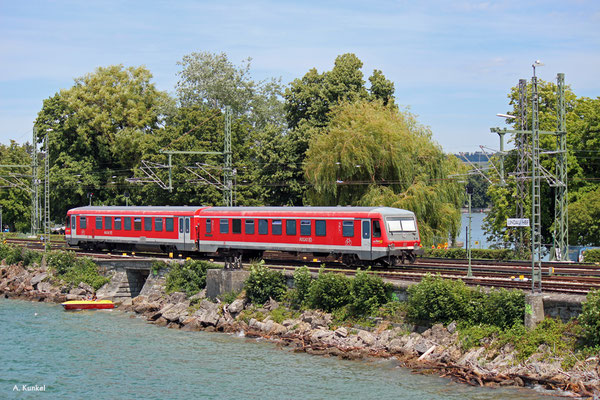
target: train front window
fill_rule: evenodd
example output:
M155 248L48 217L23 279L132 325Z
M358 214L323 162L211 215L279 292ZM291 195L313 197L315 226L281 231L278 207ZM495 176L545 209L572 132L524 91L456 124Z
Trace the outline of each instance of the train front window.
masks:
M75 216L71 216L71 227L74 229L76 229L76 218Z
M399 232L416 232L416 226L415 222L413 218L387 218L387 227L389 232L393 234Z
M381 236L381 231L380 222L377 220L373 220L373 227L372 231L374 239L375 238L380 238Z

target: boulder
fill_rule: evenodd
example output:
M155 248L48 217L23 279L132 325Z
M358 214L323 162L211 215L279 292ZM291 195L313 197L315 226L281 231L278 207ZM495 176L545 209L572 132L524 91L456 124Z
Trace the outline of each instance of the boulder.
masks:
M273 322L271 329L268 332L269 334L274 335L281 335L287 333L288 329L284 326L278 323Z
M189 298L189 300L193 302L194 301L204 299L206 298L206 289L203 289L197 293Z
M35 287L45 279L48 277L48 274L44 272L43 272L35 275L34 276L31 280L31 285Z
M87 293L94 293L95 291L92 286L83 282L81 282L78 286L78 288L83 290Z
M162 317L172 322L179 322L182 317L184 318L188 316L188 306L184 303L178 303L170 307L168 306L164 307L169 309L162 312Z
M220 318L219 311L220 306L207 300L203 300L200 304L200 307L193 315L199 318L200 322L205 326L215 326Z
M336 336L344 338L347 337L348 333L347 329L345 327L341 327L337 329L334 332Z
M454 321L447 326L448 333L452 334L456 331L457 325L458 324Z
M71 295L81 296L85 296L87 293L88 292L84 289L78 288L74 288L70 290L68 294Z
M393 354L402 353L405 345L406 341L401 339L402 338L396 338L394 339L393 339L388 343L386 347L389 352Z
M174 304L185 302L187 297L185 293L181 292L173 292L168 298L168 302Z
M376 339L374 335L367 331L363 330L359 330L358 332L358 336L362 341L362 342L368 346L370 346L374 344Z
M233 315L239 314L244 309L245 303L245 299L235 299L228 307L228 311Z
M279 303L275 300L271 298L269 298L269 302L268 300L266 304L265 302L264 308L268 310L268 311L272 311L278 308L279 308Z
M183 326L182 330L187 331L197 331L201 330L202 326L201 323L197 317L193 316L189 316L182 321Z

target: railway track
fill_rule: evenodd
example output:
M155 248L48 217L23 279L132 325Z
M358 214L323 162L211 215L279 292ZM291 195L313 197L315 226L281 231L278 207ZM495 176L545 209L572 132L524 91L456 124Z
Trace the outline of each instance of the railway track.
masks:
M467 260L428 258L418 258L415 263L396 268L373 268L371 271L390 281L399 281L418 282L428 273L438 274L447 279L462 279L466 284L490 287L517 288L525 290L531 290L531 262L517 261L473 260L471 265L472 277L467 277ZM594 289L600 289L600 266L592 264L545 262L542 265L542 283L543 291L569 294L584 295ZM357 268L349 268L338 262L325 258L317 259L308 256L284 257L272 252L266 252L265 257L268 268L291 271L305 265L313 272L317 272L323 265L326 272L335 272L353 276ZM78 255L104 259L119 259L124 257L137 259L154 258L169 260L169 256L162 253L135 252L119 252L113 253L84 251L67 246L65 242L53 240L51 244L51 250L62 250L67 249L75 251ZM6 238L5 242L37 250L44 250L44 244L39 240L24 238ZM175 259L187 258L185 254L175 254ZM213 261L210 257L194 257Z

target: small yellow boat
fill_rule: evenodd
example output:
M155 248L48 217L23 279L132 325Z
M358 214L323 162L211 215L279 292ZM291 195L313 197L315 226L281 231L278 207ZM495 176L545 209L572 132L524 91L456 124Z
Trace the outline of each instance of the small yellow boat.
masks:
M109 300L74 300L72 301L68 301L61 304L65 310L73 310L96 309L114 309L114 303Z

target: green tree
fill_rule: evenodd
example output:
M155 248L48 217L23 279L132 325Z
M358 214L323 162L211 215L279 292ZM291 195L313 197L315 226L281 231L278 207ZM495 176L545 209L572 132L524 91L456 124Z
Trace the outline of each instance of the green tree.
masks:
M307 181L313 185L307 196L310 204L341 205L380 205L408 209L417 215L421 237L424 243L430 243L434 236L448 237L448 232L454 239L460 227L460 208L464 201L464 186L449 178L449 175L462 172L464 167L456 157L445 155L439 146L432 141L430 130L419 124L414 116L407 112L399 112L396 108L383 106L381 102L360 101L340 105L332 110L330 124L314 136L307 154L305 169Z
M31 196L29 190L31 183L30 177L31 173L31 168L2 167L2 173L0 176L0 207L2 207L2 225L7 225L10 230L24 231L28 231L30 227L31 209ZM5 165L30 165L32 146L28 144L21 145L12 140L9 145L0 144L0 164Z
M185 56L178 64L183 68L178 74L179 80L176 87L180 103L184 107L203 105L223 110L225 106L230 106L237 117L245 114L254 126L261 127L271 124L282 126L284 122L283 118L282 87L280 80L274 78L257 82L252 80L250 72L251 58L242 61L242 65L238 67L231 63L225 53L195 52Z
M93 192L96 203L113 204L120 202L126 177L132 176L134 170L139 164L148 140L160 128L166 110L172 109L172 104L167 94L157 90L151 80L152 76L146 68L116 65L98 68L94 73L75 79L75 85L45 100L35 122L35 129L42 133L48 132L50 156L51 202L53 216L64 216L68 208L85 204L87 192ZM42 143L47 135L39 134L37 139Z
M304 180L303 165L311 138L319 133L322 128L326 127L330 120L330 112L336 105L347 102L351 103L361 100L381 101L386 104L394 105L393 83L385 78L381 71L375 70L369 80L372 86L367 90L361 69L363 65L362 61L354 54L348 53L337 57L332 70L320 73L314 68L308 71L302 78L294 80L286 90L284 95L285 103L284 108L288 126L291 131L287 134L284 149L293 153L298 158L289 163L291 177L288 181L292 188L303 188ZM302 190L290 190L290 197L286 204L302 204Z
M569 194L569 244L599 243L600 238L594 235L581 221L591 215L599 214L597 210L584 208L597 206L585 195L598 189L597 174L600 163L597 155L600 150L600 142L598 133L600 129L600 100L576 96L567 85L565 92L567 139L568 186ZM516 230L506 229L506 218L514 217L516 208L516 183L512 172L516 170L517 160L517 151L511 150L504 161L507 174L507 186L491 185L488 190L492 203L491 211L485 219L485 228L489 240L499 242L506 246L515 241ZM538 89L540 95L539 110L540 130L556 131L556 84L539 80ZM542 180L542 235L545 242L551 242L554 219L554 190ZM540 147L545 150L553 150L556 146L556 136L543 134L540 138ZM556 168L555 157L551 154L543 154L540 161L543 168L554 173ZM508 96L513 109L509 113L518 114L518 89L514 86ZM526 217L530 217L530 196L526 196ZM526 129L531 129L531 114L529 104ZM498 177L490 173L491 180L498 182ZM527 86L528 99L531 94L531 85Z

